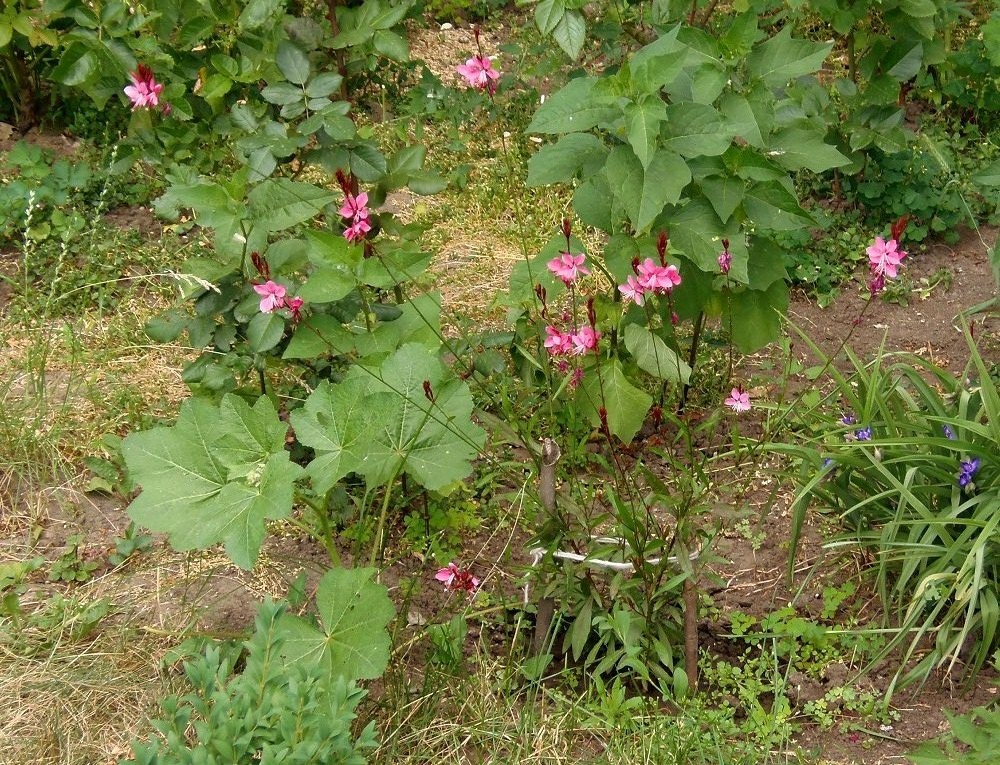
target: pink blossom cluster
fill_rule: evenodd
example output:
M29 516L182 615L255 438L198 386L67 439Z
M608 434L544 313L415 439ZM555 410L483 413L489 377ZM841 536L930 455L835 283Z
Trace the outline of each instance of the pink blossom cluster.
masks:
M874 243L865 250L869 258L870 273L869 288L872 295L878 294L884 288L886 277L896 279L901 262L908 254L900 249L899 242L908 224L909 216L904 215L891 226L890 238L886 240L881 237L876 237Z
M583 355L588 351L597 349L600 332L591 326L585 326L572 333L564 333L555 327L550 325L546 329L546 337L544 344L552 356L572 355L577 356Z
M364 191L354 196L345 190L345 200L339 210L340 215L350 223L342 235L350 242L356 242L363 239L371 229L371 225L369 221L370 212L367 208L368 196Z
M446 567L439 569L434 578L438 581L444 584L445 589L449 591L464 591L470 594L474 594L482 581L478 577L474 576L470 570L459 568L455 563L450 562Z
M271 313L286 307L291 311L293 319L297 321L304 302L300 297L287 298L287 291L284 286L268 279L265 283L253 285L253 289L261 298L259 308L262 313Z
M625 284L621 284L618 288L626 300L630 300L640 306L644 304L646 295L651 294L665 295L671 292L675 286L680 285L682 280L677 267L673 265L658 264L651 258L647 258L641 263L636 263L634 267L637 275L630 275Z
M128 75L132 83L124 88L124 93L132 103L132 110L159 106L159 97L164 87L164 84L157 83L151 70L146 64L139 64L136 70Z
M462 65L456 67L457 73L463 77L470 86L487 92L492 95L496 90L496 83L501 74L494 68L489 57L479 53L470 58Z
M547 263L547 268L568 286L573 283L581 276L585 276L590 274L590 270L584 265L586 258L584 254L573 254L567 251L560 253L559 257L551 260Z

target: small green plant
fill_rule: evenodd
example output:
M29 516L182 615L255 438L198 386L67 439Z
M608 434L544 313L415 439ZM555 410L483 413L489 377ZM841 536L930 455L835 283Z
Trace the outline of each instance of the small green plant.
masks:
M44 565L44 558L36 557L25 561L4 563L0 565L0 616L16 618L21 614L20 596L28 589L26 579L31 573Z
M109 554L107 559L109 564L116 567L122 565L126 560L140 552L148 550L152 546L153 538L149 535L139 533L134 523L130 523L126 529L122 537L117 537L113 540L114 550Z
M83 549L84 534L75 534L67 538L64 552L50 564L48 579L52 582L86 582L101 565L100 561L88 558Z
M281 635L282 606L267 602L260 607L253 636L245 643L245 654L238 645L212 644L203 655L184 664L185 675L192 689L181 696L169 696L160 703L165 717L152 723L160 735L133 744L133 757L121 765L246 765L282 762L291 765L364 765L363 750L376 745L373 721L355 735L352 729L364 692L344 675L316 672L305 663L282 660L282 650L289 644ZM235 667L245 658L245 664L239 672Z
M1000 759L1000 709L994 708L980 707L965 715L958 715L945 711L952 731L941 741L933 743L925 743L906 756L915 765L992 765Z

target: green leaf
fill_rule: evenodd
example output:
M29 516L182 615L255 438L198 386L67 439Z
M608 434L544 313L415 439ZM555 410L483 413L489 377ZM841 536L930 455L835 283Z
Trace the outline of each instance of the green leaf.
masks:
M915 18L924 18L933 17L937 12L937 6L933 0L900 0L899 5L899 9L908 16Z
M614 222L613 196L607 178L606 172L599 172L591 177L577 188L573 197L573 206L582 223L610 233Z
M98 60L93 51L79 43L72 43L59 59L59 63L51 70L50 77L61 84L72 87L83 85L98 67Z
M832 48L833 43L819 43L791 38L791 25L786 25L778 33L753 49L747 58L747 67L750 75L761 80L770 87L781 87L797 77L814 72L820 68Z
M282 639L280 653L290 661L307 663L330 677L342 677L348 680L377 678L385 671L390 653L390 638L386 628L396 613L385 587L372 581L376 569L341 569L329 570L320 581L316 597L319 622L318 628L302 618L288 614L281 615L277 625L277 633Z
M564 15L566 8L564 0L542 0L537 5L535 11L535 22L540 32L544 35L550 35Z
M306 281L300 288L297 295L309 303L324 303L337 301L349 294L357 285L354 275L343 268L327 267L317 269L311 273Z
M723 224L728 222L733 213L743 200L746 184L743 180L733 177L708 176L699 182L703 194L710 202Z
M655 41L643 47L632 56L629 62L631 82L639 93L657 93L676 78L683 68L688 47L676 39L681 25L677 25Z
M972 178L973 182L983 186L992 187L1000 186L1000 160L997 160L985 169L976 174Z
M249 323L247 329L247 338L250 349L256 353L262 353L276 346L284 336L285 320L278 312L265 313L261 312L254 316Z
M377 30L373 37L373 45L376 51L380 53L390 60L403 63L408 61L410 52L408 42L404 38L399 35L387 30Z
M662 142L664 146L686 157L715 156L723 154L731 145L731 134L729 126L716 109L705 104L689 103L676 103L668 106Z
M612 121L618 117L620 110L610 99L599 98L591 94L598 79L588 76L571 80L568 84L549 97L537 110L526 130L529 133L560 134L586 131L602 123Z
M788 311L788 287L784 281L776 281L765 292L749 289L732 293L724 311L723 326L731 327L733 342L741 353L748 354L754 353L780 336L781 328L781 315Z
M248 196L248 211L253 219L268 232L280 231L310 220L322 211L325 206L335 200L336 196L327 190L314 185L282 178L266 180L251 190Z
M850 164L850 160L833 146L825 143L822 131L792 127L777 132L770 140L770 155L780 164L787 169L792 170L807 169L817 174L833 168Z
M607 177L611 188L620 200L638 233L643 233L668 204L674 204L679 201L682 190L691 181L691 175L686 163L676 153L660 149L654 156L645 170L631 149L625 146L620 146L611 152L607 162Z
M353 336L338 320L331 316L322 314L308 317L297 326L283 355L283 359L315 359L329 354L338 355L346 355L353 347Z
M167 311L162 314L151 319L145 324L145 332L154 342L167 343L174 341L186 327L190 317L185 311L176 308Z
M794 195L781 183L774 181L751 185L744 193L743 208L749 219L759 228L774 230L793 230L812 225L816 222L802 209Z
M599 171L608 154L608 150L597 137L589 133L570 133L561 137L556 143L543 146L529 159L527 185L531 187L570 182L579 175L587 177Z
M669 227L671 244L696 264L700 270L709 273L716 273L718 269L717 258L721 250L721 239L726 238L731 241L730 250L733 255L735 272L737 262L746 255L744 237L736 217L732 218L724 226L709 201L700 197L692 199L683 207L669 215Z
M375 145L367 143L356 143L351 147L348 157L349 169L361 181L365 183L374 183L387 173L387 164L385 158Z
M353 472L364 472L371 433L384 429L396 416L401 403L399 398L390 393L371 394L367 380L357 378L332 385L325 380L309 397L301 408L292 412L290 417L298 442L315 450L315 456L308 466L306 472L316 493L323 495L344 477Z
M340 88L343 78L338 72L324 72L319 74L310 81L306 89L306 95L310 98L326 97Z
M569 10L564 13L552 32L552 36L562 49L571 59L576 60L581 52L585 38L586 28L585 19L579 11Z
M278 46L275 61L280 71L288 81L296 85L305 85L310 75L310 63L307 54L297 46L286 40L282 40Z
M626 347L640 368L659 379L681 384L688 384L692 369L661 339L644 326L637 324L629 324L625 329L624 338Z
M485 432L472 422L473 399L467 385L450 375L435 353L419 344L407 344L400 348L384 362L377 371L354 366L345 379L360 378L368 381L371 393L389 392L398 398L399 407L386 427L371 433L365 464L360 470L370 485L381 485L402 469L426 489L439 490L468 476L472 469L471 462L485 441ZM424 382L429 383L434 401L430 401L425 393Z
M302 470L290 461L284 445L287 426L281 422L268 399L262 396L252 408L237 395L226 395L218 407L203 399L189 399L183 403L176 425L128 435L121 448L130 477L143 491L127 509L132 520L148 529L168 534L173 548L180 550L202 549L223 541L227 553L236 565L249 570L256 559L264 536L266 519L286 518L292 510L293 484Z
M630 443L638 432L652 403L652 399L648 394L632 385L626 378L618 361L614 360L609 364L603 361L600 377L594 372L588 373L579 388L577 399L586 415L594 426L600 426L600 409L604 408L607 414L608 426L612 434L616 436L625 443Z
M240 30L252 31L258 29L278 14L285 6L284 0L249 0L240 15L237 23Z
M637 102L629 103L624 110L628 142L644 168L648 167L658 147L660 126L667 118L667 106L659 96L649 96Z
M740 95L730 93L725 95L720 102L720 110L725 116L728 121L731 132L736 136L743 138L749 145L761 149L766 148L768 136L773 128L773 107L755 109L753 104L746 98Z

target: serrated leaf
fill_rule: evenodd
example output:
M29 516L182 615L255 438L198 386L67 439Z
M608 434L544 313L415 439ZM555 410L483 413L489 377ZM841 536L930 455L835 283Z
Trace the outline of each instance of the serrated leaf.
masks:
M823 134L820 130L811 130L792 127L778 132L771 137L769 154L777 162L787 169L792 170L807 169L817 174L833 168L850 164L850 159L842 154L837 148L825 142Z
M306 88L306 95L311 98L326 97L340 88L343 78L338 72L325 72L319 74L311 80Z
M348 156L349 169L361 181L365 183L376 183L387 171L387 164L385 158L375 145L367 143L357 143L351 147Z
M903 13L915 19L933 17L937 12L937 6L933 0L900 0L899 4L899 8Z
M594 371L586 375L583 383L579 386L577 400L594 426L600 426L600 409L604 408L607 414L608 426L612 434L618 437L623 443L631 443L645 419L652 402L651 396L631 384L626 377L618 361L614 360L609 364L603 361L600 377Z
M746 185L744 181L735 177L710 176L701 180L699 184L703 194L711 204L723 224L727 223L735 210L742 202Z
M636 102L629 103L624 110L628 142L644 168L648 168L658 146L659 140L660 126L667 118L667 106L658 96L651 96Z
M274 16L285 6L284 0L249 0L238 18L238 29L251 31L260 28Z
M301 472L284 449L285 427L265 396L252 407L236 395L228 394L217 407L204 399L189 399L183 403L176 425L129 435L123 442L122 451L130 478L143 490L127 509L132 520L150 530L168 534L172 546L179 550L203 549L223 541L227 553L236 565L249 570L258 556L267 520L287 517L292 509L293 484Z
M674 204L679 201L682 190L691 181L691 175L686 163L675 153L662 149L656 152L645 171L632 150L626 146L618 146L609 156L606 167L608 182L615 195L621 202L637 232L643 233L668 204Z
M283 178L266 180L251 190L248 196L248 211L255 222L269 232L281 231L312 219L336 198L330 191L308 183L298 182Z
M571 133L561 137L556 143L543 146L529 159L527 185L531 187L547 185L560 182L569 183L580 173L585 178L599 171L608 154L608 150L597 137L589 133Z
M782 184L773 181L753 185L744 191L743 208L749 219L759 228L774 230L794 230L814 224L814 220L802 209L794 195Z
M551 33L564 15L566 8L564 0L542 0L536 5L535 14L535 18L536 26L543 35L547 35Z
M747 67L750 75L761 80L770 87L779 87L800 76L814 72L820 68L832 48L832 43L817 43L805 40L791 38L791 25L783 27L780 32L754 48L747 58Z
M716 156L723 154L730 147L731 137L730 127L715 108L704 104L690 103L676 103L668 106L662 140L662 145L685 157Z
M346 378L359 377L370 382L369 389L372 393L390 392L401 402L393 419L382 429L370 433L369 449L360 471L372 486L382 484L400 471L404 471L427 489L437 490L467 477L472 468L471 462L485 441L485 432L472 422L473 399L467 385L450 375L435 353L422 345L408 344L398 349L375 372L355 365ZM429 383L434 401L430 401L425 393L424 382Z
M641 369L659 379L681 384L686 384L690 381L691 369L685 361L661 339L644 326L637 324L630 324L625 329L624 340L627 349Z
M256 353L262 353L276 346L284 336L285 320L277 311L270 313L259 313L252 318L247 327L247 339L250 349Z
M586 23L582 14L575 10L568 10L562 16L552 32L552 37L567 55L574 61L578 58L584 44L586 29Z
M373 45L376 50L390 60L398 62L404 62L408 61L410 52L408 41L399 35L387 30L377 30L373 37Z
M316 597L319 624L318 628L301 618L288 614L282 615L277 624L277 633L282 639L280 653L290 661L307 663L332 677L343 677L349 680L378 678L386 669L390 653L390 638L386 628L396 613L385 587L372 581L375 569L357 569L333 569L324 574L319 584Z
M275 58L275 62L281 72L288 81L296 85L304 85L309 78L311 68L308 56L304 51L294 44L286 40L282 40L278 46Z
M595 97L592 92L598 79L589 76L575 79L553 94L538 108L525 132L532 133L555 134L587 131L601 123L614 120L620 114L620 110L611 100Z
M324 494L350 472L362 472L371 433L384 428L394 418L401 403L399 398L389 393L371 394L367 381L357 378L333 385L325 381L308 397L302 408L291 413L291 421L297 440L315 451L315 456L308 466L306 471L317 494Z

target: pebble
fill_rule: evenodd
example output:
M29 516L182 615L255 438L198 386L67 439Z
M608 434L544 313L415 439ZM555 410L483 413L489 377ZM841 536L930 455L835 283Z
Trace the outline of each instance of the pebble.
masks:
M448 31L453 29L454 28L452 24L447 22L440 24L440 30L443 31Z

